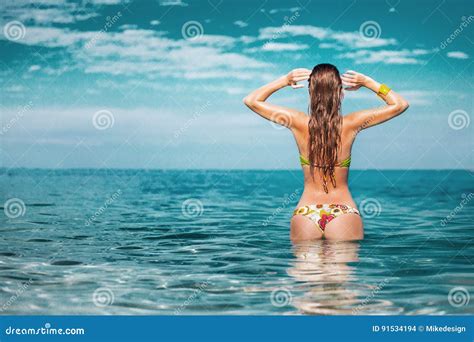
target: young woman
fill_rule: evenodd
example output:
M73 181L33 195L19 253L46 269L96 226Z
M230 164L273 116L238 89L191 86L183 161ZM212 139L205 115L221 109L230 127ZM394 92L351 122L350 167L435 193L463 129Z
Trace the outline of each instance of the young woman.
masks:
M387 86L379 83L367 76L353 71L348 71L341 76L337 68L330 64L318 64L312 70L304 69L296 69L272 82L254 91L244 98L244 103L253 111L267 119L286 126L292 131L298 147L304 175L304 191L292 218L290 236L293 241L298 241L324 238L348 240L363 239L363 221L348 188L348 176L351 159L351 148L357 134L361 130L381 123L391 119L405 111L408 107L407 101ZM271 104L266 101L271 94L287 86L298 88L304 87L297 82L306 80L309 82L309 115L296 110ZM373 91L387 104L383 107L355 112L345 116L341 116L341 102L343 98L343 84L346 91L354 91L363 86Z

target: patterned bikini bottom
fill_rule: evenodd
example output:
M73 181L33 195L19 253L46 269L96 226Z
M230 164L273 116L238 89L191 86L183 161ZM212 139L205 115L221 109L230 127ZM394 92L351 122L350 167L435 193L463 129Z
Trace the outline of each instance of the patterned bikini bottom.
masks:
M319 229L324 233L326 226L329 222L340 215L352 213L361 216L358 210L354 208L347 205L335 204L314 204L300 207L294 210L293 216L298 215L302 215L307 217L312 220Z

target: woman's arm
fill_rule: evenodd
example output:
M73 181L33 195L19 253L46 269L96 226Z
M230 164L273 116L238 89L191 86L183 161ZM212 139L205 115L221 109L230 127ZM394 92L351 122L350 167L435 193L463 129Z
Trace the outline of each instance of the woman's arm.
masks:
M296 127L300 127L306 117L305 114L296 110L268 103L266 100L275 92L287 86L290 86L295 89L304 87L302 85L298 85L297 82L307 80L312 72L307 69L295 69L288 74L277 79L270 83L263 86L252 92L243 99L243 101L250 109L264 118L292 129Z
M393 118L404 112L409 106L408 102L399 94L392 90L391 90L385 95L379 93L381 84L369 77L353 71L349 71L341 76L344 85L349 86L344 90L356 90L363 86L371 90L382 98L387 103L383 107L360 111L352 113L345 117L344 120L357 131L380 124Z

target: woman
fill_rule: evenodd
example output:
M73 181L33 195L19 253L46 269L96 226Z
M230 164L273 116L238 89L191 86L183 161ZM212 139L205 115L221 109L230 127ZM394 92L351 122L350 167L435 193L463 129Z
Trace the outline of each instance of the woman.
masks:
M387 86L379 83L367 76L353 71L348 71L341 76L337 68L330 64L318 64L312 70L304 69L296 69L272 82L254 91L244 98L244 103L252 110L266 119L286 126L292 131L298 147L304 175L304 191L291 221L291 240L298 241L325 238L330 239L353 240L363 238L363 223L359 212L348 188L348 176L351 159L351 148L357 134L361 130L381 123L391 119L405 111L408 107L407 101ZM298 88L304 87L297 82L308 80L310 100L309 107L309 116L296 110L271 104L266 101L271 94L287 86ZM345 116L341 116L341 102L343 98L343 84L346 91L354 91L362 87L370 89L385 101L386 105L380 108L358 111Z

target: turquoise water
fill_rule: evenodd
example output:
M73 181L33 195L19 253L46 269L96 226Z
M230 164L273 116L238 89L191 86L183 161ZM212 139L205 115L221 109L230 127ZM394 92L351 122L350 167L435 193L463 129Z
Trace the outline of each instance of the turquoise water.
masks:
M467 171L351 171L350 185L364 217L367 238L360 242L336 242L320 241L292 246L289 240L289 218L302 190L301 171L164 171L110 170L3 170L0 175L3 210L0 240L0 309L6 314L470 314L474 313L474 244L473 239L474 173Z

